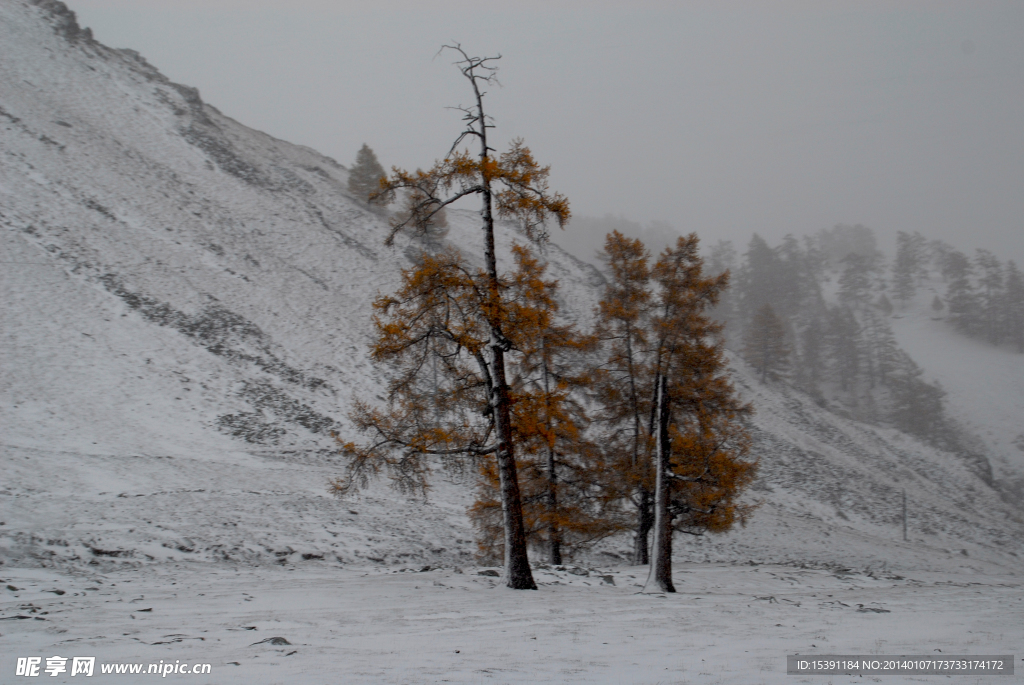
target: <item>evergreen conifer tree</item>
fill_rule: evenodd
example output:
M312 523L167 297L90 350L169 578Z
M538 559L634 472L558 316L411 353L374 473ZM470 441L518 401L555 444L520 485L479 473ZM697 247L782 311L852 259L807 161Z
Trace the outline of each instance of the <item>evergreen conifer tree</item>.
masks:
M349 171L348 187L350 192L359 200L365 202L369 201L371 194L378 192L381 188L380 181L386 177L386 172L379 162L373 150L365 142L357 153L355 162Z
M783 379L789 367L790 348L786 342L785 328L770 304L765 303L755 314L745 333L743 353L746 359L755 369L763 382Z
M781 261L777 251L769 246L763 238L755 233L749 242L743 267L740 272L737 284L741 310L744 320L750 321L758 310L765 304L778 300L780 294L784 291Z
M772 304L783 319L792 320L807 300L820 298L817 282L807 255L800 245L798 240L791 234L786 234L777 250L781 267L780 290Z
M859 309L869 304L871 295L872 279L875 268L875 263L873 258L857 253L851 253L842 259L843 268L839 278L839 291L838 296L841 302L848 306Z
M909 301L915 294L920 257L917 248L917 243L910 234L902 231L897 231L897 247L896 256L893 266L893 274L892 281L894 296L903 303Z
M437 198L439 188L435 187L438 179L418 169L410 176L425 186L408 188L405 193L403 207L396 217L395 221L407 223L423 238L424 242L429 248L436 249L440 247L440 241L448 234L448 223L446 209ZM417 223L414 217L416 212L422 215Z
M980 328L977 297L971 281L973 270L970 260L962 253L954 250L947 254L943 269L943 273L948 283L945 300L948 308L948 319L958 331L974 336Z
M871 260L875 259L877 252L875 237L871 229L860 224L854 226L839 224L831 229L822 229L816 236L817 247L824 259L827 266L831 269L842 269L842 259L851 254L858 254Z
M948 280L947 266L950 254L955 251L953 247L944 241L937 239L933 239L927 243L927 253L931 261L931 265L940 275L944 282Z
M1002 340L1004 332L1004 277L1001 263L992 253L986 250L979 249L975 260L978 270L977 288L978 314L980 331L988 341L994 345L998 345Z
M820 386L825 377L825 346L824 325L819 315L813 315L800 333L799 360L795 370L794 377L795 384L813 397L820 399L822 394Z
M1024 353L1024 278L1013 260L1007 263L1006 269L1005 326L1007 337L1020 353Z
M893 370L887 378L891 396L888 415L895 427L934 443L940 438L945 429L943 399L945 392L937 386L927 383L921 379L923 372L905 351L899 350L895 356Z
M887 320L877 312L869 309L861 313L860 326L862 350L860 355L862 371L867 375L869 389L874 388L877 383L884 385L888 382L889 375L894 371L898 360L896 356L899 349L893 332Z
M851 391L860 375L861 365L861 357L860 326L853 311L849 307L837 306L828 309L825 338L832 377L838 384L841 391Z
M919 232L915 231L910 237L911 250L914 256L915 269L914 270L916 279L919 284L928 279L930 274L929 265L929 241L925 238Z
M736 251L731 241L721 240L711 248L707 261L709 275L719 275L725 273L733 274L737 272ZM739 324L736 298L732 289L727 289L721 296L712 313L713 318L723 324L725 335Z

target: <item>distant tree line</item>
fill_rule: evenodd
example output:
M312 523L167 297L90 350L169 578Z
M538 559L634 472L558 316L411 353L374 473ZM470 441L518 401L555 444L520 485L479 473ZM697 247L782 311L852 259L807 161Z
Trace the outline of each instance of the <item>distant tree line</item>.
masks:
M990 253L981 249L973 261L940 241L928 241L918 234L898 233L896 255L890 266L876 246L873 234L866 226L839 226L799 240L788 235L774 248L755 233L741 259L732 244L724 241L710 248L708 260L711 273L733 272L738 287L721 301L713 314L730 329L729 344L749 362L763 382L784 382L809 394L821 404L861 420L887 424L979 462L974 448L944 411L944 389L924 379L922 370L898 344L889 322L897 306L905 307L928 280L941 277L946 284L945 302L936 296L931 306L936 313L948 309L947 319L960 331L988 339L995 344L1012 341L1020 350L1024 302L1020 274L1013 261L1003 265Z

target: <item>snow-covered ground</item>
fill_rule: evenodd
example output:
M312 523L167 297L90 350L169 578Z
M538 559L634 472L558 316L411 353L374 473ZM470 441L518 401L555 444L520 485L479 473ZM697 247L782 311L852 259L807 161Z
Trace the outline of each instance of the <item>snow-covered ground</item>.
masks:
M677 542L677 597L636 595L646 569L623 566L628 539L611 539L565 570L538 569L541 591L511 593L477 572L473 532L465 514L473 489L439 474L426 502L399 496L381 483L342 501L327 494L327 481L341 470L328 430L346 433L351 399L379 397L384 377L367 359L371 298L389 289L419 247L413 239L383 248L386 218L348 197L345 168L311 150L279 141L228 119L130 53L111 50L74 31L67 15L21 0L0 2L0 384L0 588L0 682L11 680L16 656L97 656L102 661L186 660L213 664L210 682L786 682L785 653L1018 652L1024 632L1020 580L1024 533L1020 510L1008 504L966 464L903 434L842 419L795 392L760 384L737 362L735 383L758 410L751 427L761 475L748 497L761 503L748 526L724 535ZM600 273L552 247L547 256L567 314L586 324L599 294ZM479 222L471 212L451 211L449 242L475 255ZM991 430L1008 436L1021 425L1013 409L989 414ZM985 367L990 389L1014 370ZM908 498L909 540L902 541L902 491ZM933 363L909 342L897 324L903 342L931 373ZM505 254L517 233L505 226L498 235ZM942 383L955 398L955 378ZM291 645L260 642L283 636Z
M98 663L210 663L210 676L174 676L194 683L650 683L766 684L771 683L863 683L863 676L786 676L786 654L846 654L1017 654L1019 660L1024 602L1019 577L933 573L848 573L795 567L688 564L676 569L676 595L639 595L643 570L631 567L538 569L538 592L508 590L473 568L340 569L319 562L296 568L200 567L177 563L144 570L69 577L46 570L19 570L4 579L19 588L3 617L24 616L6 623L4 641L7 655L95 656ZM936 676L885 676L874 681L896 683L931 682ZM942 677L941 682L982 683L990 677ZM117 682L125 676L97 675L97 682ZM52 682L77 682L69 676Z

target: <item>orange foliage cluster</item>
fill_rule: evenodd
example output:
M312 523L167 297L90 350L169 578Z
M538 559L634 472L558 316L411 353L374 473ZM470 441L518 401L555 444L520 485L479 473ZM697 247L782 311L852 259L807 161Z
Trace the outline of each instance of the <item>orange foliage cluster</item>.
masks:
M617 468L629 484L637 511L637 530L644 532L652 524L650 495L654 488L655 407L656 389L662 376L668 379L672 472L670 510L675 530L696 534L728 530L737 520L742 521L752 507L738 503L739 496L756 475L756 462L745 460L750 441L744 426L751 407L740 402L727 376L720 327L705 314L729 283L727 274L714 278L705 278L696 234L679 238L675 246L666 249L651 268L648 253L641 242L615 232L607 237L605 253L611 280L599 307L598 333L608 353L598 374L596 397L601 407L600 420L618 458Z
M437 454L453 457L445 462L450 468L464 468L457 456L472 458L488 453L487 444L493 431L486 392L486 364L483 358L490 332L483 314L487 307L486 274L467 267L461 253L451 247L436 255L422 253L419 265L403 271L401 288L393 295L379 296L374 303L377 337L372 349L372 359L389 365L395 372L389 384L387 409L374 408L360 400L350 416L359 430L370 435L370 440L360 445L344 442L341 450L349 459L347 479L334 481L333 490L341 495L386 468L394 483L402 490L425 492L428 485L426 455Z
M491 343L489 322L498 317L508 339L511 412L526 535L529 543L556 561L606 536L630 528L628 504L640 488L653 489L653 402L658 377L667 376L671 403L672 484L671 507L674 529L694 534L725 531L751 511L737 499L756 474L756 463L744 459L750 447L743 421L751 409L738 400L726 374L719 327L704 314L727 285L727 276L704 278L695 235L683 238L651 267L643 244L613 233L605 246L611 279L598 311L597 332L586 335L558 318L557 281L545 279L545 264L525 245L513 246L514 267L499 279L501 309L496 315L485 271L469 267L458 250L450 247L435 254L423 253L418 264L404 271L399 291L376 299L374 359L394 369L386 409L359 403L351 418L370 441L342 444L349 461L349 477L334 484L339 494L385 470L401 489L426 491L432 455L441 455L444 467L478 477L477 500L469 512L478 530L482 557L501 558L503 524L498 471L493 458L493 424L488 398L487 346Z
M517 267L509 286L510 298L519 315L513 339L517 353L511 377L512 408L526 537L531 546L547 550L550 562L561 563L561 557L621 529L617 506L621 494L605 479L609 471L606 453L587 435L590 422L584 407L593 376L586 363L596 350L596 337L580 333L573 324L558 323L557 281L543 279L546 268L525 246L514 246L513 251ZM499 558L502 541L498 472L488 461L481 466L477 500L469 513L479 532L479 547L483 558Z
M361 443L338 440L348 461L347 475L331 485L341 495L384 471L401 490L425 493L435 465L478 478L478 499L470 511L484 556L505 556L507 568L521 561L516 587L533 587L517 517L520 498L526 542L546 549L552 562L612 533L629 528L630 501L639 512L644 541L653 485L654 390L664 376L671 398L671 509L675 529L696 534L726 530L749 511L736 498L755 475L756 463L744 460L750 444L742 423L750 408L738 401L726 376L719 328L704 315L727 285L727 276L704 278L695 235L681 239L652 265L644 244L613 232L605 244L610 283L597 311L597 331L587 335L558 318L557 281L545 279L545 264L525 245L513 246L513 267L503 274L497 269L492 215L515 220L528 241L544 242L549 219L564 227L570 216L567 198L548 189L549 168L540 166L520 139L499 157L489 156L479 82L490 81L473 70L492 68L456 48L478 99L465 135L479 138L481 154L454 151L427 171L393 169L370 200L388 205L401 193L405 208L393 215L387 245L405 229L438 239L447 205L474 194L483 198L485 268L472 267L454 247L422 252L417 264L403 272L399 291L375 300L373 360L393 370L384 408L358 401L350 418L365 438Z
M521 139L515 139L508 151L497 157L474 158L467 150L454 152L427 171L418 170L413 173L394 167L391 178L381 178L379 190L371 195L371 202L386 205L395 200L397 192L403 189L413 191L406 213L395 217L391 222L392 230L384 242L390 246L398 233L407 228L421 233L428 231L434 217L447 206L464 197L486 191L492 196L498 217L518 220L529 240L541 241L547 238L546 223L550 217L562 228L570 217L568 199L559 193L550 193L548 185L549 167L541 167Z

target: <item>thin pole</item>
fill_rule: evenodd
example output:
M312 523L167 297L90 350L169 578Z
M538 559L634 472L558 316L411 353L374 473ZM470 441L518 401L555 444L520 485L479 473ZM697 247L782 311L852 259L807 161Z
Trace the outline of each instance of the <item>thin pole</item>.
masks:
M907 530L907 501L905 487L902 491L902 508L903 530L903 541L908 541Z

